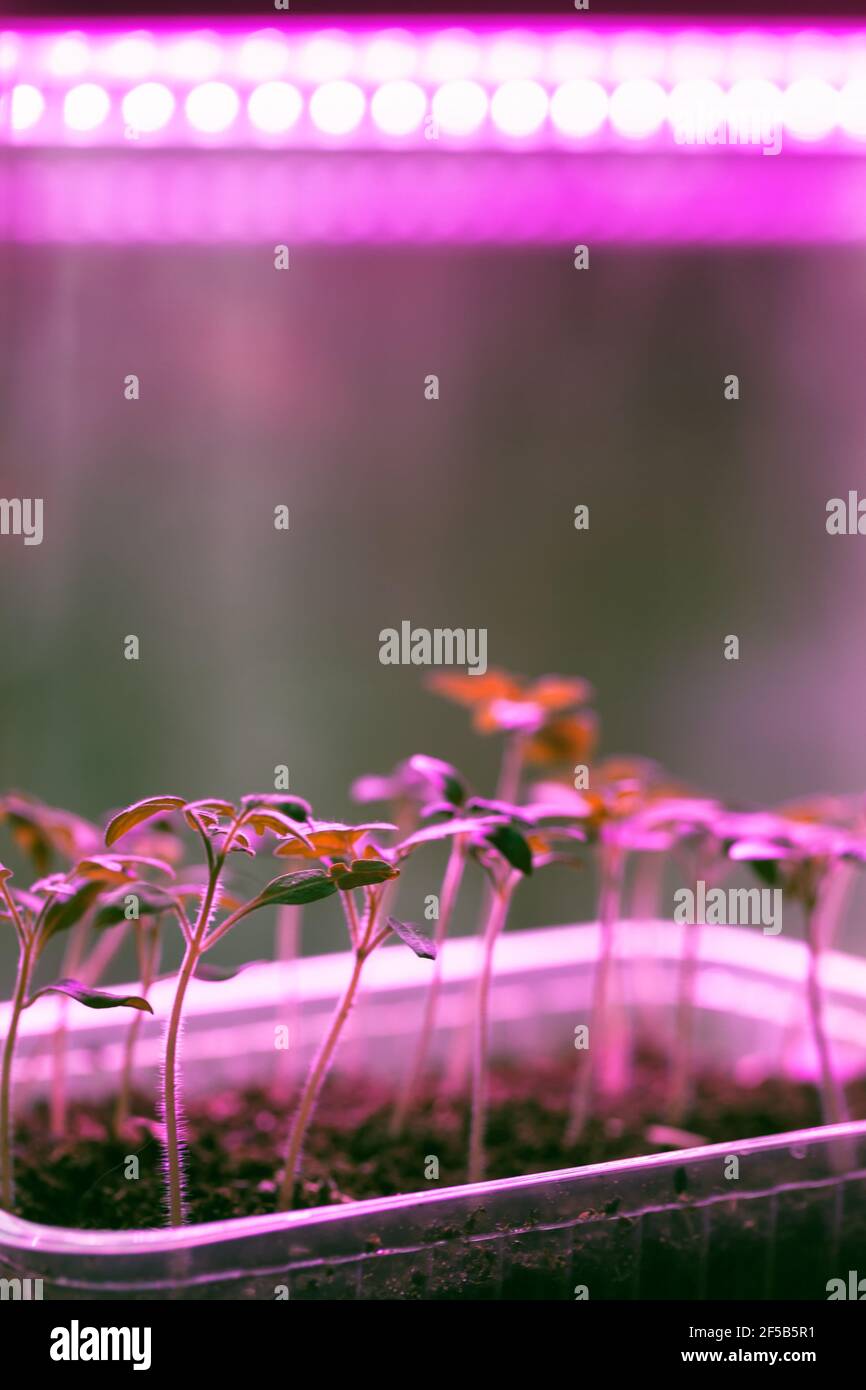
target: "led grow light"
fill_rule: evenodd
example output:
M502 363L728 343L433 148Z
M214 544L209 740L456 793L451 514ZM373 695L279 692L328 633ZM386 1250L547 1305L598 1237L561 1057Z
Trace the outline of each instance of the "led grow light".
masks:
M134 134L141 143L180 147L208 142L224 146L284 145L289 148L417 148L538 150L620 148L655 150L696 143L737 149L771 142L754 137L773 119L787 148L861 150L866 146L866 31L838 27L810 33L782 25L742 31L733 25L691 29L663 23L648 31L604 25L540 28L531 32L494 28L356 28L319 31L292 23L284 29L249 30L228 23L216 31L197 31L168 24L134 32L95 27L86 32L31 27L0 34L0 66L6 90L2 139L22 145L120 145ZM733 99L737 105L736 139L725 119Z

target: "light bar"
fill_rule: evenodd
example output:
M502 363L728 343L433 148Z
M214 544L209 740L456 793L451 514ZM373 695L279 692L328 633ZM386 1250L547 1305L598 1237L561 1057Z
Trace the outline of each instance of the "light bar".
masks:
M201 31L161 23L145 30L29 28L0 32L1 142L24 146L102 146L330 149L562 151L692 149L775 153L792 150L866 151L866 29L824 28L657 25L644 30L585 23L577 13L571 25L531 30L369 27L322 31L287 23L285 29L254 30L229 24Z

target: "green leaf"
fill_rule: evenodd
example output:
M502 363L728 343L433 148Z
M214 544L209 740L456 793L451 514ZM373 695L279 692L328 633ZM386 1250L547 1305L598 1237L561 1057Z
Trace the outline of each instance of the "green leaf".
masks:
M253 966L267 964L265 960L256 960L242 963L235 966L222 966L200 961L196 966L194 972L195 978L210 983L221 983L232 979Z
M127 921L138 920L126 917L126 905L128 897L135 896L138 900L139 918L155 916L176 907L176 901L172 895L153 885L146 883L133 883L122 887L109 895L94 917L94 927L98 929L112 926Z
M451 805L461 805L466 798L467 788L460 773L453 765L440 759L416 753L408 761L408 767L423 778Z
M331 865L331 872L340 891L349 891L357 887L364 887L376 885L397 877L398 872L383 860L370 858L371 859L355 859L349 868L339 862Z
M46 910L42 928L43 944L57 934L70 928L80 919L98 897L104 886L98 881L90 880L77 889L71 896L64 898L56 898Z
M110 847L120 838L141 823L164 812L180 810L187 804L184 798L166 795L147 798L126 808L111 820L105 834L105 844Z
M300 870L278 877L267 884L260 894L258 900L261 905L302 905L330 896L336 891L337 885L324 870Z
M437 949L433 941L418 931L413 924L403 922L393 917L389 916L387 920L388 927L419 957L429 959L436 959Z
M778 860L767 859L743 860L763 882L772 887L779 887L781 883L780 864Z
M506 860L514 868L526 875L532 874L532 851L527 841L513 826L502 825L487 834L486 839Z
M40 996L50 993L60 993L90 1008L99 1009L126 1007L153 1014L153 1010L146 1000L138 996L117 996L104 991L91 988L71 979L62 979L54 984L43 987L34 993L28 1002L27 1008Z

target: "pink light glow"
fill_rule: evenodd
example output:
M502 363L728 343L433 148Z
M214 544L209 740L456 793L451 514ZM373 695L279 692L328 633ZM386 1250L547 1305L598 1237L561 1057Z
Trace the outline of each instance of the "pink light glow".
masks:
M11 110L10 119L12 129L16 131L26 131L36 124L42 115L45 107L44 97L38 89L28 84L21 84L13 88L11 95Z
M381 27L364 21L329 31L301 25L257 29L230 22L208 32L170 23L126 30L94 24L85 32L36 24L0 34L0 64L11 86L36 88L46 101L41 118L0 128L0 137L21 145L60 145L86 131L89 145L128 144L122 124L108 118L77 125L80 94L66 102L72 88L105 89L113 111L143 99L130 93L147 82L161 82L189 119L154 120L144 144L196 145L203 134L226 146L260 145L262 134L291 148L389 148L393 138L429 152L436 143L418 113L431 110L449 148L535 150L548 148L677 150L677 127L716 121L721 91L724 116L755 124L772 122L783 136L783 152L838 149L859 155L866 130L866 32L840 26L808 31L791 25L678 25L662 22L640 29L601 22L567 28L543 22L526 31L479 23L471 27ZM289 84L301 102L276 89L253 95L275 81ZM750 142L711 139L707 144L740 146Z
M537 82L525 79L517 79L503 83L494 93L491 104L491 116L495 125L507 135L518 138L534 134L542 125L547 115L548 107L547 93Z
M105 72L115 78L134 80L139 80L149 75L156 65L158 52L157 47L153 39L145 33L129 35L118 40L107 47L102 56L101 65Z
M282 134L292 128L299 118L303 108L303 100L297 89L289 83L274 81L263 83L251 93L248 103L248 115L253 125L263 132L272 135Z
M610 120L616 131L625 137L633 139L644 139L658 131L665 119L667 98L664 90L657 82L643 78L625 81L613 92L610 102Z
M417 46L411 34L405 30L391 30L376 36L367 43L363 50L361 61L361 74L366 81L386 82L409 78L415 73L418 62Z
M608 110L608 96L604 88L597 82L584 79L576 79L565 83L556 90L551 100L550 111L552 122L564 135L578 138L593 134L600 129L606 119Z
M92 83L85 83L68 90L64 102L64 119L68 127L77 132L88 132L94 130L104 122L110 110L110 98L104 88Z
M445 83L433 96L433 114L437 122L448 135L464 136L475 132L482 124L487 114L488 100L487 93L478 83L467 79L461 79Z
M559 149L517 156L509 145L469 157L447 140L431 140L432 152L411 147L383 155L375 149L347 151L336 162L327 150L285 150L257 131L255 161L244 148L223 148L224 136L198 138L215 144L205 175L196 149L176 149L146 134L117 148L95 148L88 134L88 159L76 163L73 178L64 148L45 149L33 160L26 130L0 161L0 198L4 236L18 242L202 243L412 244L573 245L577 226L582 240L611 244L718 245L863 244L866 240L866 203L861 160L841 153L808 160L783 155L768 161L758 149L722 151L674 146L666 153L636 158L624 149L588 159L576 158L568 141ZM186 123L175 115L167 130ZM52 119L47 108L39 123Z
M89 51L87 42L83 34L69 34L53 42L49 50L47 62L48 71L52 76L62 78L72 78L81 76L88 67Z
M861 140L866 139L866 78L857 78L847 83L840 93L839 112L840 126L850 137Z
M365 105L364 92L356 85L346 81L332 81L316 89L310 101L310 116L313 123L320 131L332 136L346 135L359 125L363 117Z
M371 114L376 125L387 135L404 136L417 129L424 117L427 101L423 89L413 82L406 80L399 80L385 84L376 91L371 102Z
M185 105L186 114L190 124L197 130L207 134L217 134L227 129L235 119L240 105L235 90L223 82L208 82L194 88L188 95Z
M128 92L122 101L122 115L126 125L137 131L151 133L160 129L168 123L173 113L175 105L174 97L168 88L158 83L144 83Z
M238 69L240 76L258 82L263 82L281 77L287 70L289 65L289 48L278 31L266 31L254 35L244 41L240 48L238 56Z

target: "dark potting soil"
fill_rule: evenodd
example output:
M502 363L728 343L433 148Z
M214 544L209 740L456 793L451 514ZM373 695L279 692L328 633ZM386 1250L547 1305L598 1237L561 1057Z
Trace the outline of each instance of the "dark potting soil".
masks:
M594 1113L579 1144L567 1148L562 1140L575 1067L573 1055L540 1066L500 1065L491 1070L487 1178L497 1178L661 1152L697 1142L729 1142L820 1124L818 1097L813 1086L772 1079L747 1089L723 1075L703 1074L697 1079L694 1101L677 1125L683 1136L654 1129L668 1124L668 1077L662 1059L646 1054L636 1065L631 1093ZM111 1135L112 1104L71 1105L65 1137L53 1139L44 1105L21 1117L16 1136L16 1210L24 1218L51 1225L89 1229L130 1229L164 1225L162 1152L150 1097L135 1097L135 1120L121 1141ZM402 1137L389 1134L393 1092L365 1078L337 1077L327 1084L308 1139L298 1206L312 1207L410 1191L431 1191L428 1156L439 1158L438 1187L464 1182L469 1109L465 1098L442 1099L433 1078L422 1093ZM288 1125L296 1098L279 1098L264 1090L220 1091L186 1101L186 1134L188 1219L200 1222L273 1212ZM866 1117L866 1076L847 1089L852 1116Z

